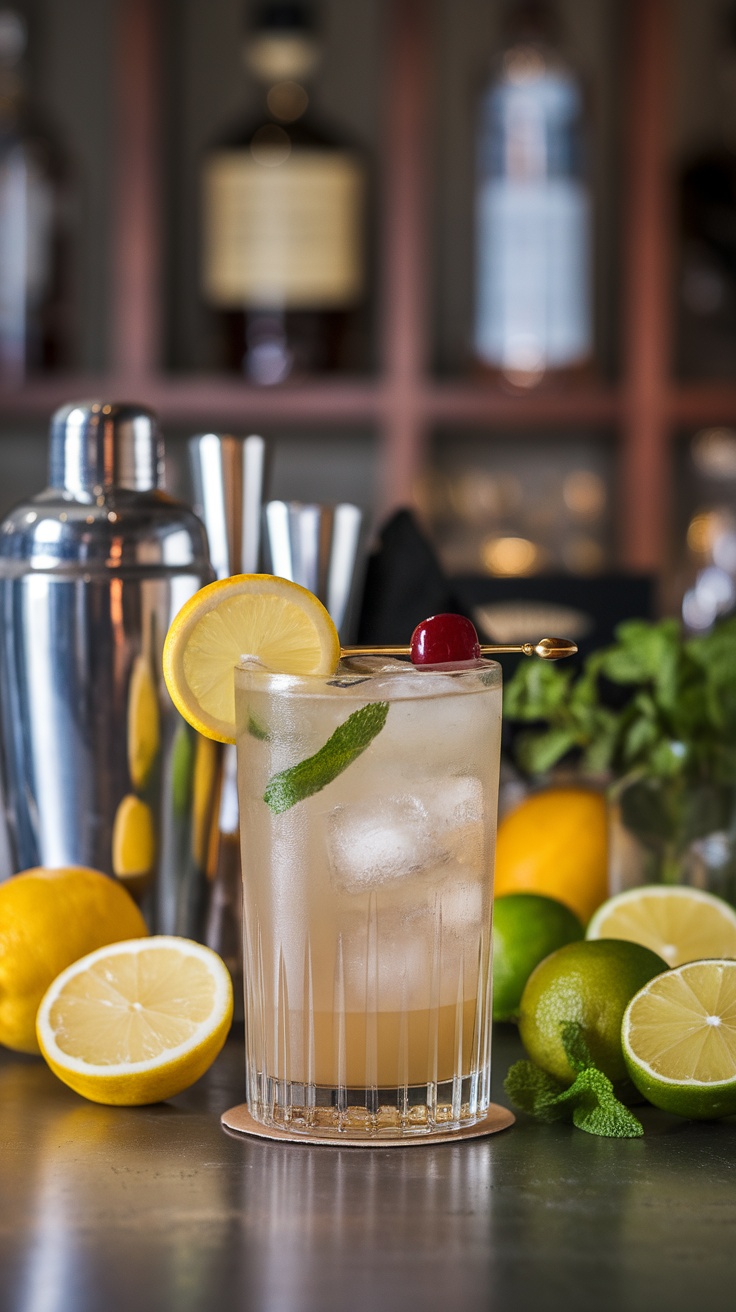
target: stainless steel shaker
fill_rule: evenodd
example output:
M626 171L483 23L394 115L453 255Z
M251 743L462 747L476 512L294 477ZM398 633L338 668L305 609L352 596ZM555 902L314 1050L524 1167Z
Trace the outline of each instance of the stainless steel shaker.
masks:
M140 897L153 930L197 936L204 918L207 883L205 875L220 763L217 746L199 737L174 710L163 681L160 656L170 620L189 597L213 577L204 526L193 512L163 492L163 444L154 414L138 406L100 402L70 404L57 411L51 422L49 488L13 510L0 526L0 742L4 791L14 868L83 864L120 877Z

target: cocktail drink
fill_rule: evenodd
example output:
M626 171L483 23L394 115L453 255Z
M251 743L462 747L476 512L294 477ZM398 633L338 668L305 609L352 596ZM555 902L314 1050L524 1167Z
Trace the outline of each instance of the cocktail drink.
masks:
M344 659L334 675L301 677L270 673L255 662L241 662L234 677L243 873L247 1092L249 1111L256 1120L300 1133L346 1137L415 1135L458 1128L484 1117L490 1096L492 886L501 722L501 674L496 663L481 660L435 668L370 657Z

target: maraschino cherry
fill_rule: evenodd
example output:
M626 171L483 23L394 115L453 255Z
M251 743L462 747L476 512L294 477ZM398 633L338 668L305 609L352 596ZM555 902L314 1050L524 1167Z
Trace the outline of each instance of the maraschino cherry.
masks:
M481 651L477 633L472 622L464 616L450 613L443 613L425 619L414 629L411 640L411 661L416 665L452 663L479 659Z

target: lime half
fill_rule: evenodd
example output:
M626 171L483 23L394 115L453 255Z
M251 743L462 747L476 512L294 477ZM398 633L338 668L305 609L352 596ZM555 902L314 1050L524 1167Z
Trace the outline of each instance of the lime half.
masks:
M639 943L655 952L672 966L706 958L736 958L736 911L722 899L702 890L682 886L644 885L621 893L606 901L593 916L586 933L588 939L621 939Z
M636 994L627 1007L622 1023L622 1043L628 1074L640 1092L657 1107L690 1118L709 1119L736 1114L736 961L729 959L693 961L652 979Z

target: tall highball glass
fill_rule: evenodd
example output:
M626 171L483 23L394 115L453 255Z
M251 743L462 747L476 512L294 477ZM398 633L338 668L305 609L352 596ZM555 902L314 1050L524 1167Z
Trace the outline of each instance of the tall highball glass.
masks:
M250 1114L262 1124L303 1135L382 1139L458 1130L483 1118L490 1101L492 888L501 724L501 672L494 662L478 661L455 667L416 668L405 662L359 656L343 662L332 678L273 675L248 662L236 669L237 754L244 893L244 943L247 1097Z

